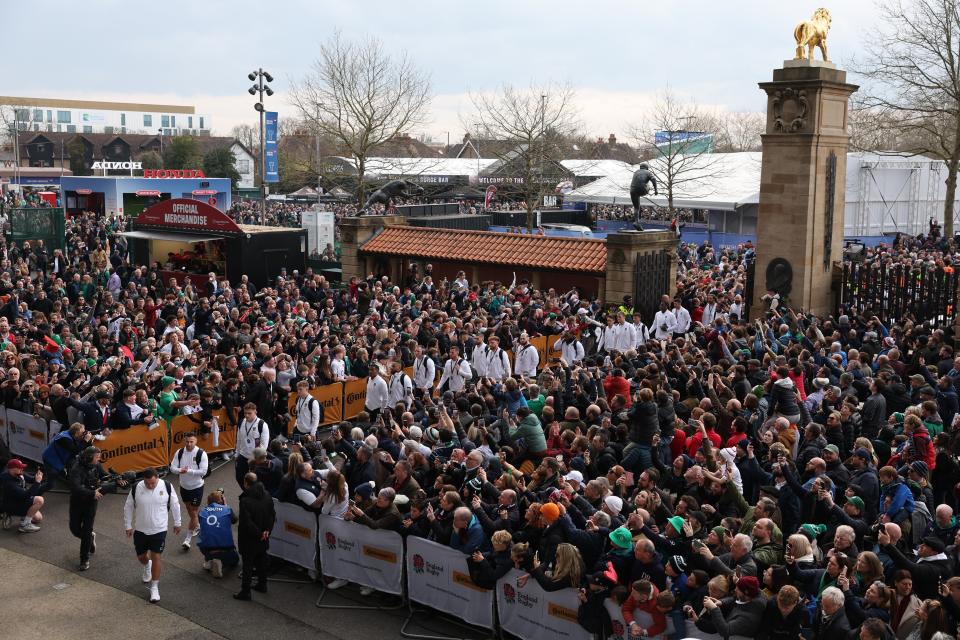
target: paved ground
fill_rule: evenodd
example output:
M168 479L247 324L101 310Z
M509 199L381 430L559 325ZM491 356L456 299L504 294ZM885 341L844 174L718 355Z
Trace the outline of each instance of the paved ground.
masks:
M238 590L239 582L233 573L218 581L201 568L202 556L196 549L183 553L170 530L160 585L161 603L150 605L131 542L124 534L122 522L123 495L107 495L100 504L96 526L98 547L90 571L76 572L80 542L70 534L68 526L68 494L48 492L41 532L22 535L13 530L0 533L0 620L17 620L26 609L43 612L41 625L17 624L17 637L51 639L95 636L99 640L136 637L138 631L150 629L150 640L227 638L259 640L266 636L294 638L351 639L361 637L385 640L402 637L399 632L407 611L363 611L340 609L320 609L315 606L321 585L271 581L268 594L254 593L254 602L236 602L230 595ZM234 508L239 492L234 477L232 462L207 478L207 488L223 487ZM387 596L363 599L355 589L347 588L326 594L324 604L391 604ZM424 613L417 618L427 626L416 626L415 632L448 637L460 637L461 631ZM277 577L306 579L289 568L282 568Z

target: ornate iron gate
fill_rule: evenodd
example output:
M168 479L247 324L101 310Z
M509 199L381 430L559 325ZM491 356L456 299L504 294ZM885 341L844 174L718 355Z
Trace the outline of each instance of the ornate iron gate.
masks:
M884 322L899 322L909 317L918 322L933 321L937 326L947 327L953 324L956 311L958 278L956 272L951 268L946 269L925 265L874 265L862 263L843 263L840 291L839 313L862 314L868 316L876 315Z
M670 275L672 254L666 252L637 255L636 264L634 302L634 310L641 312L644 322L650 322L658 310L661 296L671 291Z

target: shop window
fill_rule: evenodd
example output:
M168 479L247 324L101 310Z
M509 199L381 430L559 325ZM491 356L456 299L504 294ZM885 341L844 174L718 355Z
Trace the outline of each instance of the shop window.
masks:
M144 114L143 117L143 126L146 127L152 127L152 115L150 114Z
M71 112L66 110L57 110L57 122L66 124L71 122Z

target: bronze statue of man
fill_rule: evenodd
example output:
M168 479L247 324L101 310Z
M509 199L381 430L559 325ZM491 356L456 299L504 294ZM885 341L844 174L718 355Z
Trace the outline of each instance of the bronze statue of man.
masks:
M633 175L630 188L630 195L633 206L635 217L635 223L634 225L637 230L644 230L641 221L639 201L641 197L645 197L649 192L648 186L651 182L653 186L653 194L658 195L656 178L646 163L641 163Z

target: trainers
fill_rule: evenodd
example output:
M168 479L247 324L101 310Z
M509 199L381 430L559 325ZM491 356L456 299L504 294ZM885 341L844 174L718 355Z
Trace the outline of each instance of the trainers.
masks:
M159 589L157 585L151 585L150 588L149 603L156 603L160 601Z
M191 547L191 537L186 537L183 541L181 546L184 551L188 551Z
M21 524L17 530L21 533L30 533L39 531L40 527L32 523L27 523L25 524Z
M92 531L91 535L90 554L94 554L96 551L96 533Z
M218 578L223 578L223 570L222 561L219 559L213 559L211 562L211 573L213 577Z
M336 579L331 582L327 584L327 589L333 590L339 589L349 584L349 581L342 579Z
M200 535L200 529L199 524L192 532L192 536L195 537L199 537Z
M91 561L88 560L80 562L78 569L80 571L85 571L89 569L90 567L90 562Z
M143 566L142 577L142 581L145 583L149 583L152 578L152 561L149 559L147 564Z
M202 568L207 571L210 571L212 567L212 561L208 560L207 560L202 563Z
M360 590L360 595L366 597L372 595L375 591L376 590L370 587L362 587Z

